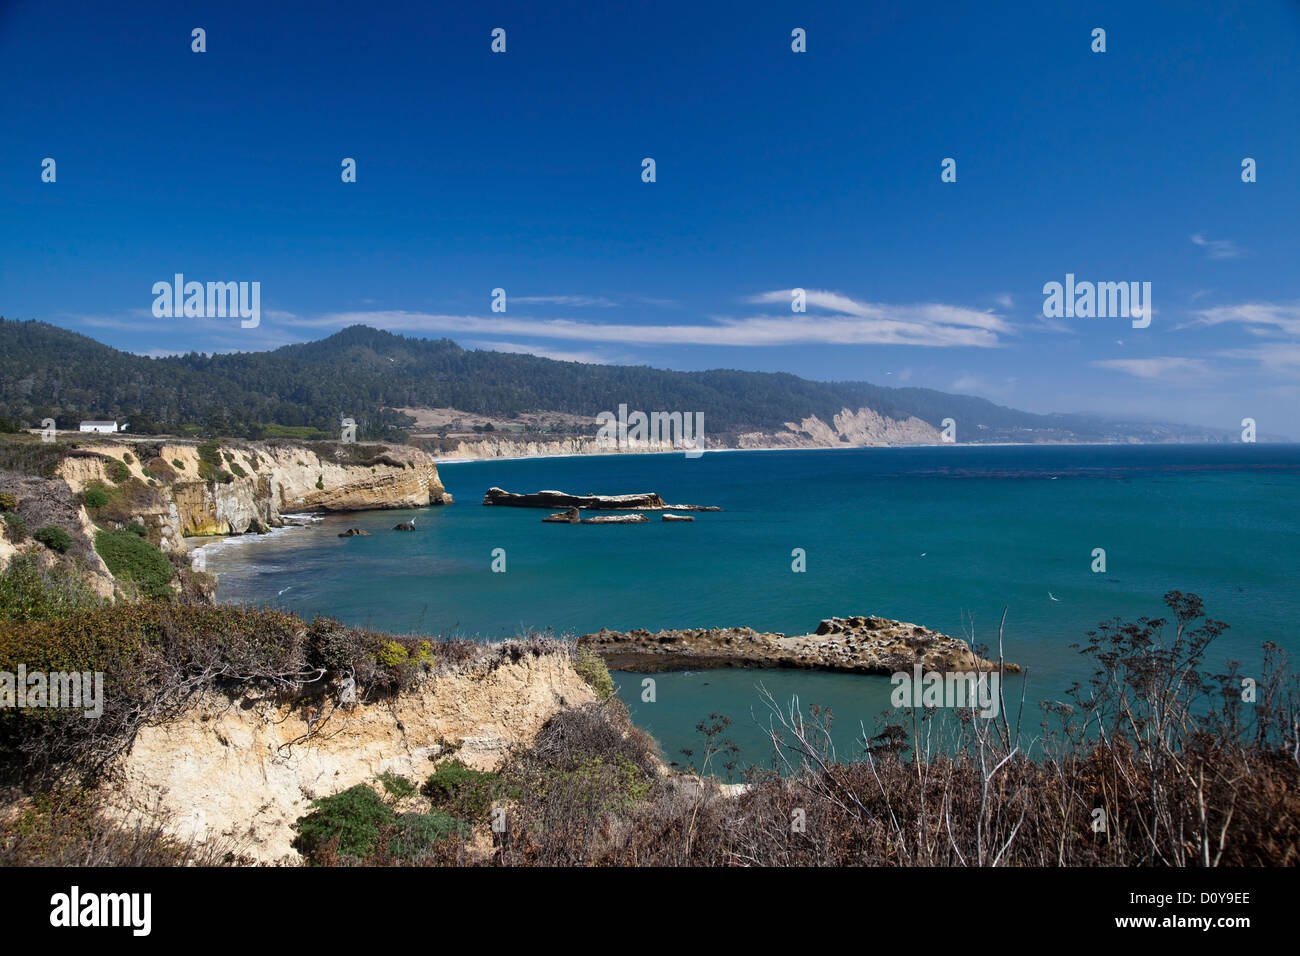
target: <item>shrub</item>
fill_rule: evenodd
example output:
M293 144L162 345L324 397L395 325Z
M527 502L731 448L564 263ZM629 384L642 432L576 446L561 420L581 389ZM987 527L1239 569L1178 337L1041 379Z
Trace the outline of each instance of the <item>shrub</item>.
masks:
M8 625L52 620L80 611L97 607L103 602L78 573L60 564L50 569L43 569L35 555L26 553L15 556L0 575L0 621Z
M88 487L82 496L83 503L87 509L94 510L102 508L108 504L110 499L108 493L101 487Z
M122 461L128 465L134 462L133 456L128 452L124 452L122 456Z
M614 684L605 661L595 652L583 645L576 648L573 666L578 675L594 690L601 701L608 701L614 692Z
M132 477L119 484L90 483L80 498L88 509L93 511L96 521L127 524L142 512L165 510L166 500L159 491L153 489L138 478Z
M35 436L22 435L0 440L0 470L8 470L41 477L53 477L58 466L69 453L71 445L66 441L46 442Z
M64 529L51 525L40 527L34 534L33 537L48 548L59 553L66 553L72 543L70 535Z
M315 484L315 487L319 490L323 490L325 486L323 482L323 475L321 475Z
M312 801L310 812L295 822L298 834L292 845L312 862L319 863L326 850L331 847L340 855L362 858L368 854L379 838L383 829L394 826L397 816L372 788L364 784L358 784L339 793Z
M105 463L105 470L110 480L119 485L131 477L130 469L124 462L116 460L111 460Z
M198 472L201 479L211 482L230 483L234 478L222 468L223 461L219 443L215 441L207 441L199 444L196 449L200 459Z
M396 668L408 661L408 653L406 647L395 641L386 641L376 655L376 660L385 667Z
M241 478L247 477L247 473L239 464L239 463L232 460L230 463L230 470L236 477Z
M177 470L160 457L155 457L146 464L145 469L147 472L159 480L165 482L170 482L175 480L177 476Z
M184 463L179 459L174 458L171 463L173 467L179 470L183 471L185 467Z
M60 788L33 796L21 810L8 815L0 825L0 868L23 866L67 867L134 866L211 866L244 861L236 858L230 847L220 840L201 845L179 841L168 834L164 812L148 809L140 820L124 827L105 812L102 795L86 788Z
M387 794L395 800L401 800L414 796L418 791L417 787L407 777L389 772L384 772L377 778Z
M14 511L17 507L17 500L14 495L7 493L0 493L0 511Z
M502 783L498 774L473 770L457 760L449 760L438 765L434 773L428 779L420 791L430 800L434 807L443 809L461 819L473 822L481 820L487 816L492 802L502 790Z
M148 530L144 524L137 522L132 522L125 530L142 538L146 538L148 535Z
M28 536L28 531L26 523L22 516L16 513L8 513L4 515L5 521L10 534L16 542L20 542L25 541Z
M397 817L396 828L388 847L389 853L399 861L418 864L435 856L434 845L451 836L468 834L468 829L461 821L439 810L426 813L412 813L402 814Z
M115 578L132 581L139 587L142 594L151 597L160 597L172 594L168 585L172 577L173 570L170 562L160 550L130 531L112 531L102 530L95 533L94 546Z

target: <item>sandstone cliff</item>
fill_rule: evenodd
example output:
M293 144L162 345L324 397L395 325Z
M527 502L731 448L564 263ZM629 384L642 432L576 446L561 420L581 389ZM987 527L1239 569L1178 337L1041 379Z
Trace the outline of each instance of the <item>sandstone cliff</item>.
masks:
M209 691L179 720L140 729L131 747L110 770L102 789L113 814L123 823L162 816L173 835L200 843L216 839L235 846L236 852L263 863L298 863L301 857L292 847L294 821L305 813L310 802L392 771L420 784L432 773L439 754L458 745L456 759L477 770L496 770L512 745L530 743L546 720L560 709L593 703L597 696L572 667L566 647L540 655L507 653L499 646L488 646L478 658L441 669L414 690L395 698L338 707L305 738L318 710L311 704L287 704L272 697L252 696L236 699Z
M188 536L239 534L284 525L284 514L312 511L354 511L387 508L405 508L452 503L428 454L409 446L380 444L237 442L220 443L124 441L96 443L79 449L60 463L57 474L77 493L96 482L131 487L130 511L149 529L151 538L165 551L185 549L181 539ZM128 477L116 482L110 472L125 467Z
M856 410L844 408L827 423L814 415L797 423L787 422L781 431L760 431L722 435L704 434L705 449L818 448L835 448L892 445L939 444L942 440L939 430L918 418L894 419L864 407ZM482 439L460 439L453 447L444 443L437 455L443 459L543 457L632 453L684 453L666 442L634 442L630 447L614 448L598 444L594 435L551 440L531 434L515 438L501 437L499 432Z

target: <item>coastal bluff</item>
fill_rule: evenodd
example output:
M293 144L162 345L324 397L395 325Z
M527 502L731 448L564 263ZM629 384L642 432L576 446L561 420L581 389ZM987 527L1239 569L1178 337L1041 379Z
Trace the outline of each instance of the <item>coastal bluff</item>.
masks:
M794 668L882 675L911 670L916 666L935 672L998 670L998 663L977 656L966 642L911 623L870 616L823 619L814 633L796 636L759 632L747 627L652 631L642 629L620 632L605 629L580 637L577 644L598 654L611 669L639 672L725 668ZM1022 669L1013 663L1003 663L1004 671L1015 674Z
M254 533L291 523L283 517L294 512L341 512L418 507L452 503L429 454L407 445L332 442L135 440L94 443L73 448L57 466L56 475L78 494L95 485L115 486L127 492L132 519L145 525L151 540L165 551L184 550L184 537Z
M529 745L546 722L557 713L595 703L598 696L574 668L567 646L532 647L517 641L477 647L467 660L436 664L433 674L405 692L341 705L307 694L296 696L273 690L208 690L196 696L175 719L142 725L128 748L109 767L100 787L114 818L128 828L140 821L164 820L168 834L184 843L218 841L257 864L298 865L302 858L293 846L295 821L309 810L311 802L390 772L421 783L434 771L436 762L451 755L473 770L496 771L512 748Z

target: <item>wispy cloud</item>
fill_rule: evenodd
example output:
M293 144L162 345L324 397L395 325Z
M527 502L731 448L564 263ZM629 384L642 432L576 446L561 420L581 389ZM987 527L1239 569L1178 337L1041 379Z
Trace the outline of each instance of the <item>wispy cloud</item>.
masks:
M510 342L492 341L470 341L463 344L478 349L532 355L563 361L576 362L591 364L620 364L614 359L595 351L578 351L554 349L542 346Z
M1276 303L1259 302L1226 306L1200 311L1190 326L1210 326L1232 323L1244 325L1251 332L1258 335L1275 335L1279 332L1288 335L1300 335L1300 303Z
M393 331L472 335L476 337L520 337L632 345L769 346L797 344L837 344L996 347L999 343L998 333L1009 331L1004 319L994 313L945 304L885 305L861 303L829 293L817 293L818 304L833 302L841 309L831 316L790 313L739 318L724 316L713 317L710 323L650 325L584 322L567 319L542 319L504 315L480 316L398 311L360 311L280 318L277 322L288 327L339 328L358 323ZM783 293L765 293L766 301Z
M1213 372L1204 359L1184 357L1165 357L1099 360L1090 363L1094 366L1116 370L1144 380L1157 381L1183 380L1208 376Z
M617 304L614 300L603 296L575 295L556 295L552 296L518 296L510 297L509 302L513 303L557 305L567 307L612 307Z
M1255 362L1267 369L1277 372L1293 373L1300 370L1300 345L1285 345L1271 344L1245 348L1231 349L1220 351L1216 355L1230 359Z
M1229 259L1240 258L1246 255L1245 251L1238 246L1234 240L1215 240L1207 239L1201 232L1190 236L1190 241L1194 244L1205 249L1207 257L1211 259Z
M807 340L841 344L905 344L935 346L965 345L989 348L998 344L997 333L1009 333L1011 329L1004 317L992 311L939 303L895 304L864 302L833 291L810 289L805 291L806 306L830 314L812 317L805 313L727 321L749 324L774 320L783 324L802 324L804 334L810 333L815 325L825 326L828 338L815 337ZM794 289L766 291L749 297L745 300L754 304L791 304Z

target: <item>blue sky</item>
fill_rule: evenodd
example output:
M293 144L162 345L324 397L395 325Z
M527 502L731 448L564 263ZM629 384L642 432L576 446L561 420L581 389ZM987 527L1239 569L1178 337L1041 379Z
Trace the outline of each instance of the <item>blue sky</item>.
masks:
M1263 432L1300 436L1300 2L918 4L914 3L520 4L165 3L81 4L18 1L0 5L0 315L42 319L134 352L258 350L321 337L354 322L486 348L683 369L731 367L956 390L1034 411L1092 411L1232 427L1249 415ZM178 272L195 281L260 281L262 324L245 330L237 320L154 318L152 285ZM1151 281L1154 313L1149 329L1120 318L1044 319L1042 285L1070 273L1085 281ZM808 312L792 314L788 289L808 289ZM207 53L191 53L191 28L207 30ZM357 183L340 181L342 158L357 159ZM506 29L507 53L490 52L492 28ZM1256 159L1258 182L1241 182L1242 158ZM943 158L957 160L957 182L940 182ZM807 30L807 53L791 52L793 28ZM56 159L57 182L40 182L44 157ZM642 158L655 158L657 182L641 182ZM489 309L495 287L507 290L506 314ZM1106 29L1106 53L1091 52L1093 28Z

